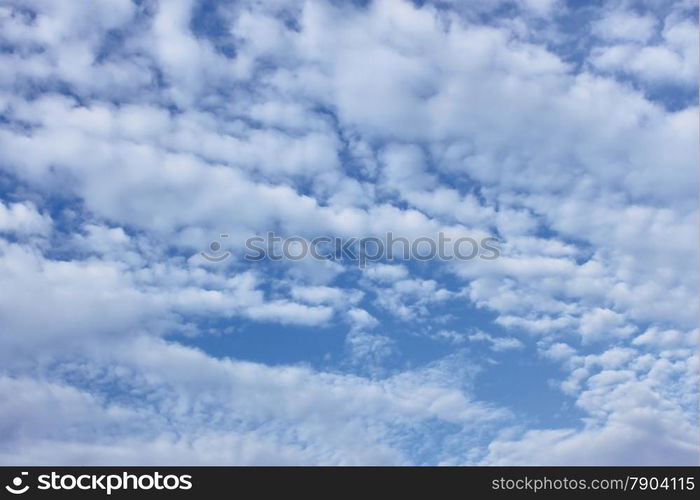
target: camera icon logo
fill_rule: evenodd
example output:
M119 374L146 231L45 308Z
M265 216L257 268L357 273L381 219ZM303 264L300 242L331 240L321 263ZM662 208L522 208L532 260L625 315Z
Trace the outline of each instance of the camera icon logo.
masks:
M12 485L6 485L5 487L8 492L18 495L27 492L29 488L29 484L22 487L23 480L23 476L27 476L29 472L21 472L21 476L16 476L12 481Z
M223 261L227 259L231 254L227 251L220 255L211 255L205 251L199 253L206 261L218 263ZM214 241L210 243L209 248L210 251L215 254L221 250L222 246L219 241ZM230 236L227 234L220 234L220 239L228 238Z

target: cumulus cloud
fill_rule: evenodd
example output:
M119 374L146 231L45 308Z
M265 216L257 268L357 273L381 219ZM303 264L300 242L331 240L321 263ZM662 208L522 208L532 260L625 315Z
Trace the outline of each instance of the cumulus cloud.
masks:
M52 224L52 220L48 215L39 213L35 205L30 202L5 204L0 202L0 232L13 233L21 235L45 235L51 230Z
M2 463L425 463L688 464L697 462L697 7L688 2L615 2L583 8L552 0L411 3L403 0L378 0L362 5L334 2L225 2L210 10L194 0L143 2L10 1L0 11L0 166L0 386ZM497 236L502 256L494 261L376 262L361 270L343 261L244 262L244 238L274 230L284 236L429 236ZM507 400L475 398L484 352L561 370L553 381L561 407L574 403L583 416L555 426L536 406L518 409L544 423L536 428L524 427ZM198 254L219 235L231 257L217 265ZM65 429L90 430L80 438Z

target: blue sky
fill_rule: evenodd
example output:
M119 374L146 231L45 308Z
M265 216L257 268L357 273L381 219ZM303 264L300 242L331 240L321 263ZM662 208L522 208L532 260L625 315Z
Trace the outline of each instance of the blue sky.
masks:
M0 7L0 333L0 464L696 464L698 459L697 316L698 12L696 2L527 0L322 2L274 1L9 1ZM498 237L502 255L494 261L371 262L364 268L347 261L251 262L244 259L244 239L272 231L282 236L379 237L389 232L412 239L439 234ZM214 264L199 256L217 238L232 257Z

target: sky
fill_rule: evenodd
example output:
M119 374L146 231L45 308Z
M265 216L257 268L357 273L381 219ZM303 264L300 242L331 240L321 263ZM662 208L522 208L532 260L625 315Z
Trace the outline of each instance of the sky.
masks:
M292 1L1 0L0 11L0 464L157 464L686 465L698 463L698 9L695 1L453 0ZM252 262L244 258L246 238L271 232L287 237L380 237L388 232L413 239L443 234L497 238L501 255L496 260L382 260L361 266L343 259ZM214 263L202 257L215 240L230 257Z

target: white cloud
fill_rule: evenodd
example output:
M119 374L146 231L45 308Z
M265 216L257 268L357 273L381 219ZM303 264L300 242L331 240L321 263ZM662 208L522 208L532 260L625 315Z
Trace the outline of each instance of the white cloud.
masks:
M0 232L10 232L25 235L45 235L52 229L52 220L48 215L39 213L35 205L31 202L17 203L11 203L7 205L0 201Z
M331 2L238 3L217 8L220 33L196 32L194 0L142 5L126 2L10 2L0 9L3 72L0 76L0 318L1 395L10 411L1 424L8 432L0 461L33 464L54 456L59 463L408 463L420 460L457 464L482 458L489 463L696 463L697 238L697 104L669 104L670 95L654 96L658 86L682 96L697 85L697 24L690 3L650 4L633 12L622 4L589 9L595 21L580 44L568 44L558 20L577 14L566 2L535 0L508 6L514 17L501 18L502 1L416 5L402 0L376 0L364 8ZM513 429L497 433L509 413L497 405L473 401L463 387L473 381L451 357L415 369L399 369L390 362L403 356L413 365L399 334L383 330L379 314L426 327L426 338L462 346L473 324L434 328L438 309L451 307L465 323L492 317L509 335L470 334L496 352L536 344L542 361L560 363L563 374L555 382L586 416L559 429ZM383 235L389 231L407 237L499 233L503 255L494 262L372 264L360 272L338 263L299 262L251 271L234 257L218 267L192 257L220 233L230 234L228 251L237 256L245 237L274 229L289 235ZM348 356L323 371L217 358L176 343L211 331L197 322L242 320L341 331ZM436 421L459 428L444 440L429 427ZM92 440L74 438L64 428L95 428ZM593 48L590 53L561 56L555 51L573 45ZM117 384L120 397L100 392L100 380ZM55 423L41 416L58 406Z
M488 334L482 331L479 331L468 336L470 341L487 341L490 345L490 349L497 352L514 349L522 349L525 345L519 340L512 337L499 337Z
M408 276L408 272L405 266L401 265L373 264L365 269L364 274L371 279L382 282L394 282L405 278Z
M656 23L656 19L650 15L639 15L633 12L616 10L605 13L603 18L596 22L593 28L594 33L606 40L646 42L653 35Z
M646 409L639 409L611 422L602 428L593 428L578 432L569 429L555 430L538 430L528 431L523 439L518 441L496 441L490 445L490 452L486 460L489 465L639 465L657 465L659 461L658 456L664 456L663 463L670 465L682 465L696 463L698 456L697 449L699 444L688 437L694 434L690 425L681 419L668 417Z
M579 330L584 343L589 343L600 339L606 336L619 337L627 337L633 333L637 329L632 325L625 325L625 321L624 316L607 309L597 308L589 312L585 312L581 319Z
M635 77L644 83L659 84L678 84L691 88L696 85L696 75L698 71L698 32L696 23L670 16L665 21L661 34L663 42L656 44L644 44L653 34L654 20L649 17L631 16L627 14L614 14L600 22L597 27L599 33L614 44L597 47L591 54L590 62L596 69L606 72L617 72Z
M408 458L385 439L384 432L389 427L395 428L394 438L410 440L412 423L435 418L470 428L489 426L508 416L503 410L471 400L466 394L449 386L451 365L437 365L379 380L317 372L301 367L274 367L231 360L215 360L200 351L147 338L140 338L123 344L116 350L95 352L92 362L101 365L79 366L73 376L108 377L105 381L123 386L134 396L120 405L106 405L102 399L60 383L0 377L0 397L10 403L5 416L12 432L5 434L3 462L38 463L51 458L62 463L76 463L88 456L90 463L111 463L123 459L136 463L336 463L340 464L383 463L404 463ZM84 437L65 430L82 421L93 421L94 432ZM154 445L148 453L138 455L139 447ZM96 366L113 367L113 371L102 374ZM146 392L153 396L147 401L137 396ZM260 418L269 422L260 428ZM219 442L211 449L205 445ZM57 413L47 410L58 406ZM24 397L13 398L18 391Z

